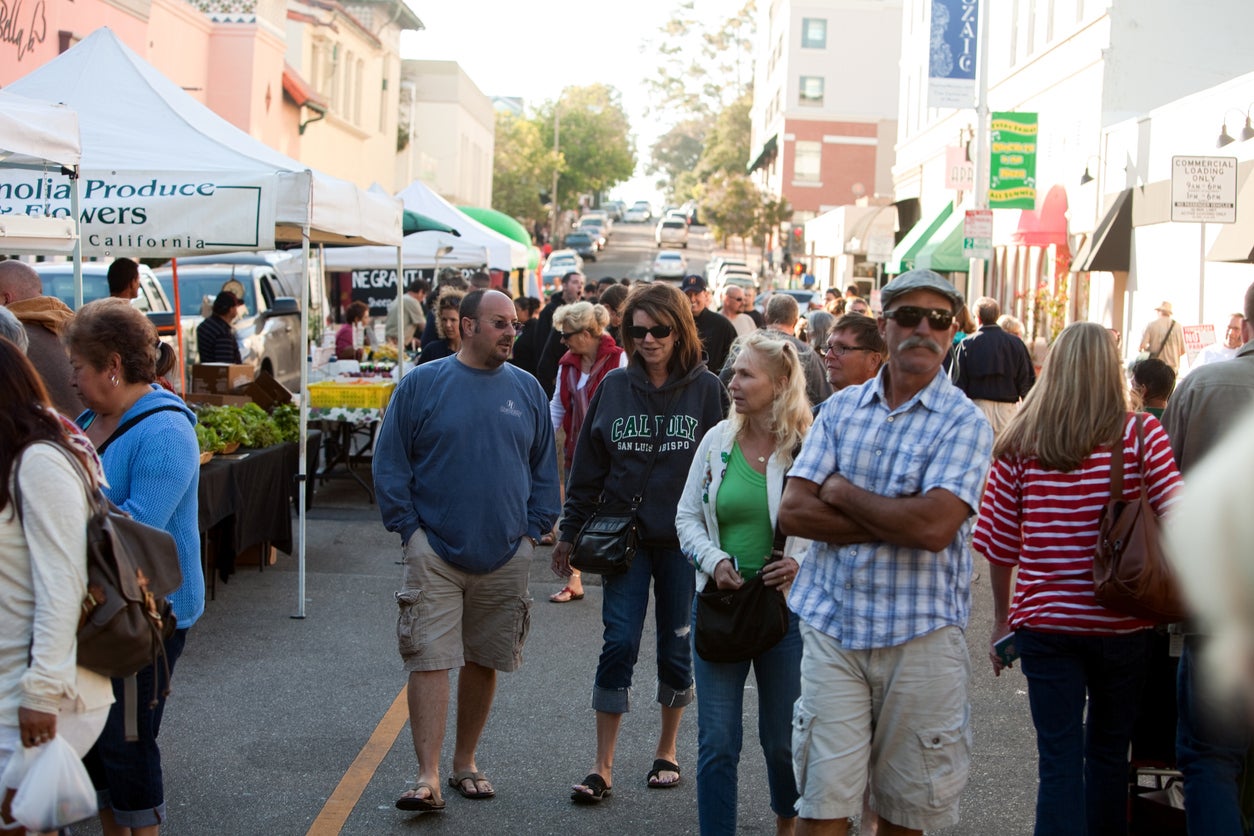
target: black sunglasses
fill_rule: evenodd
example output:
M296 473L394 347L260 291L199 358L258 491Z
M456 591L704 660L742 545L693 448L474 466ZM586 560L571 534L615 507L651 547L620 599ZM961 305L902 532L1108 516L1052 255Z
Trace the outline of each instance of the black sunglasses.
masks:
M944 330L950 327L954 318L953 312L940 309L934 309L912 306L903 306L893 310L887 310L882 313L885 318L894 320L899 325L906 328L915 328L926 316L930 329L935 330Z
M646 336L651 334L655 339L660 340L667 338L672 334L674 329L670 326L666 325L656 325L650 328L644 326L630 325L625 327L625 331L627 335L636 340L643 340Z
M560 339L568 341L569 340L580 333L582 331L563 332L560 332Z

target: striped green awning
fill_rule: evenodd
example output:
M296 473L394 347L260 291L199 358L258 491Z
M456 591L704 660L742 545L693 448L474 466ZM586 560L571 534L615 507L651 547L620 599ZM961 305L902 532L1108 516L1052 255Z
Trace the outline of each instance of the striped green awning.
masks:
M891 274L900 274L916 267L916 257L943 223L953 214L953 203L948 201L935 215L924 217L912 227L894 249L891 257L885 266L885 272Z

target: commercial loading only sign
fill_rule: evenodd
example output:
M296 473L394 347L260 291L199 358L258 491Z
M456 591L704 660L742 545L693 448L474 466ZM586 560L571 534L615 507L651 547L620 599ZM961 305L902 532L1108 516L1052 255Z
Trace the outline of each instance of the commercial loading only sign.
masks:
M1236 223L1237 159L1233 157L1172 156L1171 218L1172 222L1201 222Z

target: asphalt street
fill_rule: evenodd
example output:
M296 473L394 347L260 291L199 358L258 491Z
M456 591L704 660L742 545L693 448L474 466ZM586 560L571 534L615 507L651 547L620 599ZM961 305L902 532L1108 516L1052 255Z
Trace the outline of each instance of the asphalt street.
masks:
M651 623L636 667L635 709L624 719L611 798L598 807L576 806L569 801L569 786L590 771L595 744L590 692L600 646L600 587L588 580L585 600L556 606L546 599L562 585L548 570L548 549L541 549L531 569L532 619L522 670L502 676L477 761L497 787L495 800L467 801L446 787L447 811L434 814L400 813L392 804L415 776L416 763L400 696L406 679L395 649L395 592L400 577L398 537L386 532L361 486L346 480L319 485L308 518L305 617L297 620L296 558L283 555L263 572L246 566L218 589L193 631L176 670L161 735L171 836L234 834L640 834L695 834L696 709L690 709L680 733L681 787L662 791L645 788L658 727ZM970 688L975 748L960 824L940 833L1003 836L1030 833L1035 791L1035 752L1024 682L1017 670L994 679L984 649L991 615L986 575L980 562L968 639L974 668ZM739 789L739 833L774 833L756 727L756 700L750 678ZM588 276L636 274L656 250L642 233L622 235ZM484 505L466 514L491 514L491 475L433 474L433 478L483 478ZM699 271L712 249L705 238L690 245L691 271ZM452 716L441 771L451 773ZM97 824L75 826L76 834L100 833Z

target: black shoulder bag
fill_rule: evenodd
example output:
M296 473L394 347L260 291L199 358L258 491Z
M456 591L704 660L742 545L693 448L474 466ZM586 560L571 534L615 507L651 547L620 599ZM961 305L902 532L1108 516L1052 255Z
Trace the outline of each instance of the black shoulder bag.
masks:
M638 547L639 533L638 510L643 498L643 493L659 454L663 440L660 433L654 440L652 453L640 487L627 508L613 507L602 500L581 528L575 539L570 560L571 567L581 572L600 575L615 575L625 573L630 566ZM668 422L675 395L673 395L662 423L663 430Z
M787 633L790 615L783 592L779 587L767 587L760 572L735 590L720 590L711 575L705 589L697 594L695 649L699 656L708 662L727 663L747 661L774 647ZM772 551L763 568L783 558L786 539L777 526Z

